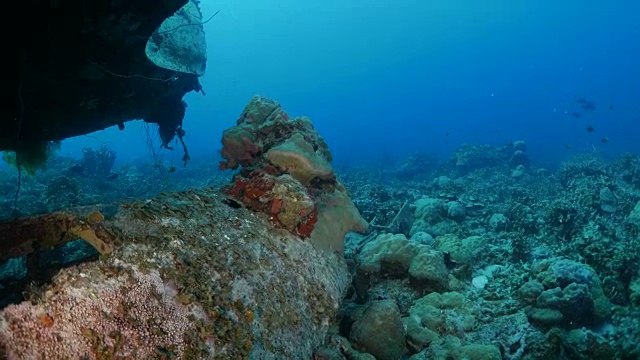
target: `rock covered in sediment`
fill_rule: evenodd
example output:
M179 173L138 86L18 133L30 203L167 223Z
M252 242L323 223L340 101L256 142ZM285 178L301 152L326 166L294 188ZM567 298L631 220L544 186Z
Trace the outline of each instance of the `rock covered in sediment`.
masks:
M357 349L375 356L376 359L385 360L392 360L399 359L406 351L405 345L404 326L399 308L393 300L381 300L370 303L360 318L356 320L352 327L350 336L353 346Z
M210 189L160 195L150 200L125 205L114 217L108 217L95 226L97 232L110 234L114 249L111 254L94 262L81 264L61 270L50 283L36 292L28 294L30 301L8 306L0 314L0 358L20 359L37 357L43 354L52 358L136 358L163 357L224 359L239 358L309 358L321 344L350 280L343 259L315 249L310 243L274 226L265 216L245 209L227 205L227 198Z

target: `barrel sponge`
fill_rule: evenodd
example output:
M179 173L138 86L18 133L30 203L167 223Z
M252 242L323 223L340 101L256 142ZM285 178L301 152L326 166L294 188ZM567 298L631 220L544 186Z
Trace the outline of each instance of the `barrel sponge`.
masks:
M314 178L328 179L333 177L333 170L328 160L324 157L314 151L313 146L308 143L303 135L296 132L291 137L281 144L274 147L267 151L265 155L268 161L281 170L288 173L304 185L308 185Z

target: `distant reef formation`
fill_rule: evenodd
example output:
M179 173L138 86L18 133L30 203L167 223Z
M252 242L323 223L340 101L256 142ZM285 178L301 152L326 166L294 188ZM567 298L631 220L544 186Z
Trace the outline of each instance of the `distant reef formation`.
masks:
M16 9L9 14L13 21L3 21L2 32L6 34L5 53L10 60L1 88L4 105L0 113L0 150L11 150L26 154L48 148L45 144L115 126L123 128L125 122L136 119L158 124L163 145L167 145L175 135L184 135L181 126L187 104L181 99L187 92L203 90L197 78L203 74L206 60L203 20L197 2L185 0L171 0L145 1L141 0L87 1L36 0L16 3Z

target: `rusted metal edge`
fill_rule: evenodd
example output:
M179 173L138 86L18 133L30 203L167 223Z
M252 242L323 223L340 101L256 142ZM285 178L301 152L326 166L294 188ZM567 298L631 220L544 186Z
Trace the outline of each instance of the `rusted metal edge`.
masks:
M91 245L101 254L110 254L113 249L111 244L104 231L98 231L99 235L95 232L99 229L104 218L100 212L94 212L85 217L87 218L64 212L54 212L46 214L39 215L0 222L0 261L4 261L9 259L28 255L37 251L57 247L75 239L83 239Z

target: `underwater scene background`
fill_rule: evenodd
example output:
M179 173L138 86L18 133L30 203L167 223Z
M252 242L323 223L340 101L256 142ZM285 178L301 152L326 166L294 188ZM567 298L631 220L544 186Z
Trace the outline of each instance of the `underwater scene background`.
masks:
M206 35L206 72L198 78L203 91L185 94L185 116L167 147L155 124L137 120L46 145L41 164L17 163L15 152L4 151L0 174L0 358L20 359L109 358L258 359L458 359L640 359L640 67L640 24L634 16L640 9L636 2L470 1L351 0L303 1L190 1L201 13L200 26Z

